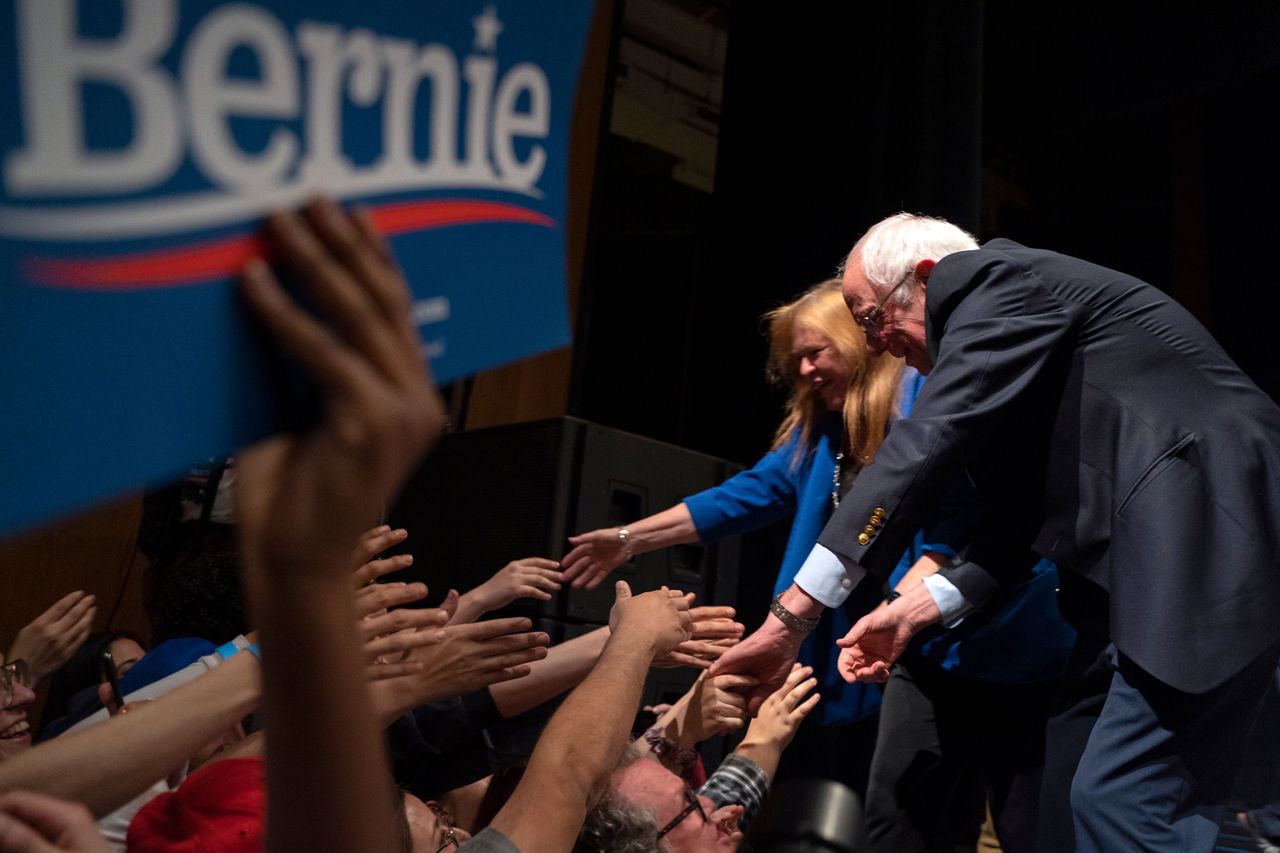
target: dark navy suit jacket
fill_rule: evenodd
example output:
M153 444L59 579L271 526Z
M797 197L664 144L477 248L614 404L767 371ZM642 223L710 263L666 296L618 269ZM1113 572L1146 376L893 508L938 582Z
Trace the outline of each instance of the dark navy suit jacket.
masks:
M884 579L929 509L936 486L966 467L991 510L980 537L945 575L975 604L1025 575L1037 552L1106 591L1110 634L1118 649L1159 680L1185 692L1206 692L1237 672L1280 638L1280 409L1245 376L1194 318L1159 290L1124 274L1069 257L997 239L980 249L943 257L932 272L926 290L926 342L935 366L910 418L898 424L823 532L819 542Z

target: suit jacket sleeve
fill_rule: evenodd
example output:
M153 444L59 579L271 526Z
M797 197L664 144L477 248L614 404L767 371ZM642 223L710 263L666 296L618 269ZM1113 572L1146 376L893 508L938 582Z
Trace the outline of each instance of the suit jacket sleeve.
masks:
M1017 415L1019 403L1047 365L1071 343L1080 313L1041 287L1036 273L997 250L984 249L950 255L936 265L927 290L927 343L935 365L910 417L894 426L873 463L861 474L818 540L823 546L859 564L883 580L887 577L914 533L927 518L943 487L961 473L963 466L985 450L990 435ZM975 605L983 603L1002 586L1016 582L1028 568L1025 560L1001 561L1004 576L997 578L984 569L983 543L996 541L995 537L979 533L972 561L962 561L944 575Z

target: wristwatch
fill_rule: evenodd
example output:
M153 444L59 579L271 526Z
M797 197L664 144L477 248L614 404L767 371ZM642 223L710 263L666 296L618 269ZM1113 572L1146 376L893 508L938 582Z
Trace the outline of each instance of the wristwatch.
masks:
M633 556L632 536L628 528L619 526L616 530L617 538L623 549L624 554L629 558Z

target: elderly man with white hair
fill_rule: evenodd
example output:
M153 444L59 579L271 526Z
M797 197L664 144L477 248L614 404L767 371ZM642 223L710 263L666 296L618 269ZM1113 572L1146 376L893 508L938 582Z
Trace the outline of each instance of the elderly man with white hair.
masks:
M979 247L965 232L940 220L900 213L876 225L852 248L843 273L843 294L872 351L898 354L930 377L910 417L898 424L834 515L775 616L718 662L711 672L747 672L761 677L750 703L757 704L785 675L810 619L839 602L866 576L881 584L935 498L935 486L966 470L991 510L984 533L953 564L861 620L843 641L842 670L849 679L883 680L913 635L934 622L950 623L1025 577L1039 554L1062 569L1061 608L1081 632L1072 691L1050 724L1040 850L1208 851L1217 835L1217 817L1280 655L1280 409L1249 380L1198 322L1162 292L1128 275L1062 255L999 239Z

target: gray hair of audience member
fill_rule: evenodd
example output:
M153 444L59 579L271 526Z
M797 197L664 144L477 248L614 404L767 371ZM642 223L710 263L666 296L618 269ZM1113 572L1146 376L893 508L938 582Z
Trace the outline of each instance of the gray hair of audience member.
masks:
M943 219L902 212L886 218L870 228L857 242L837 273L842 279L847 265L856 257L861 259L863 273L871 284L882 293L904 281L904 275L924 259L939 260L949 254L979 248L976 239L964 230ZM895 302L905 305L911 303L919 283L915 275L910 275L893 298Z
M667 845L657 838L659 828L652 812L617 796L612 790L607 790L593 809L589 811L572 853L659 853L667 849ZM618 772L641 758L641 754L633 744L628 744L614 772Z

